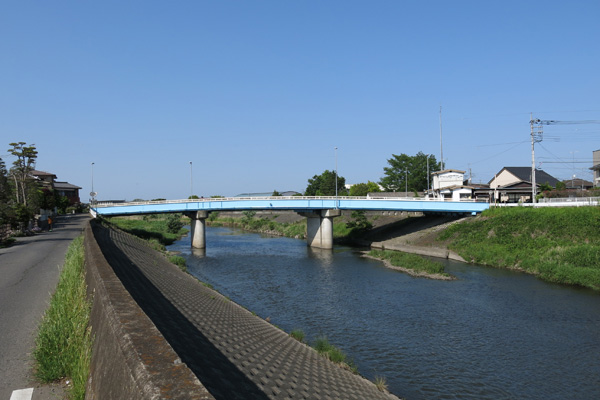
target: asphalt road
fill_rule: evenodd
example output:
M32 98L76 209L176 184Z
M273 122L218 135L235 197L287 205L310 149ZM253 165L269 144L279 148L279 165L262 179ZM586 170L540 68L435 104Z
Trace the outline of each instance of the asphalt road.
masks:
M49 303L52 294L56 287L67 249L72 240L81 234L85 224L89 219L88 214L64 216L57 218L53 232L46 232L30 237L19 238L10 248L0 249L0 400L9 399L14 390L37 387L32 371L32 352L39 323ZM45 397L37 395L35 389L33 399ZM38 392L47 392L49 388L41 388Z

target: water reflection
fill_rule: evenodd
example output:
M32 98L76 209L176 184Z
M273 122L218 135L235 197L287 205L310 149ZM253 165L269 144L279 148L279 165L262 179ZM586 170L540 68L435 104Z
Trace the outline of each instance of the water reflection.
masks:
M307 246L307 255L308 257L316 260L324 265L332 265L334 258L334 253L332 249L325 249L315 248Z
M203 249L191 248L191 253L194 257L199 258L204 258L206 255L206 248Z

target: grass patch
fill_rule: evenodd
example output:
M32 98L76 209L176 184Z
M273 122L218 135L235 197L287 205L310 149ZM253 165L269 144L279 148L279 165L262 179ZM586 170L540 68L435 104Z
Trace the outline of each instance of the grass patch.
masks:
M149 216L142 218L129 218L117 217L107 218L107 221L124 231L159 245L160 245L164 251L164 247L172 244L188 232L186 229L180 227L178 230L174 231L173 224L174 215L157 215L155 216ZM184 217L179 216L180 219Z
M168 258L170 262L178 266L183 272L187 272L187 267L185 258L177 255L172 255L168 257Z
M387 381L385 377L377 376L375 376L374 381L375 384L379 391L380 390L382 392L386 392L387 390Z
M34 355L36 366L36 376L43 382L52 382L67 378L73 382L68 394L71 399L84 399L91 357L92 339L89 323L90 304L86 297L83 238L81 235L73 241L69 247L66 256L65 261L56 290L51 300L50 305L44 316L38 333Z
M440 263L425 258L420 255L388 250L371 250L368 255L375 258L388 261L391 265L416 271L431 274L441 274L447 276L449 275L444 272L444 266Z
M493 208L485 211L481 216L464 222L451 225L439 236L439 240L447 241L449 247L466 259L479 264L498 267L520 269L538 276L546 281L579 286L600 290L600 207L533 208Z
M300 342L303 343L305 338L305 335L303 331L299 329L295 329L291 331L290 336Z
M352 361L348 360L346 354L340 349L330 344L328 340L325 336L317 338L313 344L313 348L320 354L331 361L337 364L341 367L350 371L356 374L358 373L357 368Z

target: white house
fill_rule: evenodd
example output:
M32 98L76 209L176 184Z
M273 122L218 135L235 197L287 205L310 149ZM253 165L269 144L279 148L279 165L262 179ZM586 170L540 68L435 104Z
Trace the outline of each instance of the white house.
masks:
M433 178L432 191L428 195L438 198L452 200L471 199L473 187L464 185L464 177L465 171L450 169L439 171L431 174Z

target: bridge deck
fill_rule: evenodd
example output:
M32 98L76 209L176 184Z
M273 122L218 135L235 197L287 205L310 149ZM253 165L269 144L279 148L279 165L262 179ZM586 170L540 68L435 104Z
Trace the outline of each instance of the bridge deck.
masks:
M216 399L393 399L397 397L378 391L374 384L331 363L307 346L296 341L280 330L210 289L203 286L191 276L182 272L158 253L152 250L142 241L128 234L96 225L93 232L104 255L134 299L152 320L172 347Z
M353 210L429 212L446 213L479 213L488 208L490 203L478 202L469 200L459 201L446 201L434 199L408 198L391 198L341 197L295 197L232 198L219 198L188 200L155 201L122 203L98 203L94 209L101 215L117 215L163 213L206 211L264 210L288 210L299 211L332 209Z

